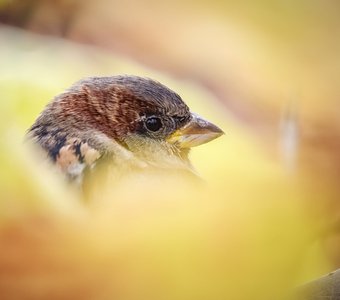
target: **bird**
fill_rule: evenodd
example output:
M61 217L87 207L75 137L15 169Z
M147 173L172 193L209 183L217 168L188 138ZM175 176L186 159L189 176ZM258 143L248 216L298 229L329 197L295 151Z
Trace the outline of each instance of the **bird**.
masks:
M158 81L148 78L130 75L117 75L104 77L88 77L77 82L50 101L27 132L27 139L40 147L47 160L53 164L70 181L81 185L98 170L109 169L119 173L137 169L142 170L153 168L167 170L178 169L195 172L189 158L189 153L191 148L214 140L224 133L219 127L192 112L179 95Z

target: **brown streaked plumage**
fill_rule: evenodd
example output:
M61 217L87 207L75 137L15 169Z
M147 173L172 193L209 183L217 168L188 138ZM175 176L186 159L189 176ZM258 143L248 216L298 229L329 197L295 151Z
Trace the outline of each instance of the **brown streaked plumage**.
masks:
M134 76L114 76L110 77L94 77L83 79L61 94L55 97L46 107L29 130L28 137L42 147L53 162L70 178L81 182L84 174L94 169L97 164L109 164L115 168L130 166L127 168L182 168L187 169L191 168L188 158L189 148L204 143L218 137L223 133L218 127L191 113L188 107L183 101L180 96L165 86L153 80Z

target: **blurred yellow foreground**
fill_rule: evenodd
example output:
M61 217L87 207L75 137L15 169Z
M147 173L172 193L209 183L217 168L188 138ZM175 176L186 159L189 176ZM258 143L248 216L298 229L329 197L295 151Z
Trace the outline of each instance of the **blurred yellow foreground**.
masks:
M15 5L5 13L0 10L0 19L21 27L50 34L63 35L53 31L67 15L57 16L57 4L76 3L80 17L73 23L67 37L118 50L115 54L93 46L86 46L55 37L43 36L0 24L0 291L0 299L178 300L199 299L261 300L285 299L291 295L295 287L338 267L340 260L336 230L338 216L338 152L339 146L338 99L336 49L329 47L329 56L316 53L327 50L327 41L332 40L332 31L313 23L319 10L315 7L305 19L307 25L301 28L303 5L298 6L296 15L289 15L289 8L279 11L288 18L276 22L276 15L237 5L233 12L231 2L217 1L222 10L205 10L204 1L195 7L197 15L186 14L194 5L190 1L180 9L167 7L154 3L155 14L141 4L136 8L132 2L122 8L124 13L110 6L118 3L101 0L102 7L92 2L82 7L79 1L31 1L26 3L43 3L24 25L18 23L23 16L9 19L25 8ZM191 151L192 162L204 180L196 184L173 174L134 174L95 193L91 201L84 201L77 191L67 186L54 170L40 163L36 149L28 148L23 141L25 133L48 101L82 77L112 75L131 74L150 77L163 83L180 94L191 109L217 124L226 132L225 136ZM243 9L246 15L277 38L272 40L258 34L237 12ZM130 53L141 61L172 71L178 78L146 68L122 54L133 48ZM331 11L329 3L321 12L320 25L327 19L325 12ZM226 11L230 15L227 23L219 23ZM311 49L317 48L305 56L303 45ZM9 5L10 1L0 1L0 8ZM181 79L186 73L193 81ZM202 24L197 34L195 22ZM277 26L266 28L266 22ZM206 38L202 47L201 36ZM122 17L128 13L131 19Z
M306 201L318 197L308 192L309 181L294 176L277 162L241 127L223 113L211 95L189 82L179 82L141 67L122 58L113 58L105 52L52 39L28 35L12 29L1 28L0 37L12 40L0 48L1 66L0 139L0 191L1 195L0 246L0 299L254 299L281 299L299 283L326 272L331 267L317 239L323 220L322 213L317 214L318 208L311 209ZM174 176L134 176L107 189L90 203L84 203L74 190L70 190L54 172L40 165L22 142L24 133L48 100L85 74L112 74L113 69L115 74L128 73L152 77L177 90L193 110L215 121L227 132L226 136L192 151L193 163L206 182L196 185Z

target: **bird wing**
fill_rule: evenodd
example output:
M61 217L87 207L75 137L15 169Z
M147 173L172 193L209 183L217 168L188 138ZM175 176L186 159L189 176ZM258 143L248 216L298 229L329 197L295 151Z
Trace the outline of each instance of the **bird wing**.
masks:
M93 169L96 164L97 160L102 156L100 152L94 148L90 146L87 142L79 139L74 138L67 141L59 150L56 156L55 162L58 167L64 173L73 181L81 183L86 169Z

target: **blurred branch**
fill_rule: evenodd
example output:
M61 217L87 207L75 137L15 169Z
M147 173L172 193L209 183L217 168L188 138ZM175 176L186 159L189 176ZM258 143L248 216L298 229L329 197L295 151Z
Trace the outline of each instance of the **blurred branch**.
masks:
M31 17L33 13L40 1L41 0L28 0L26 1L9 1L2 4L0 11L0 22L6 24L14 25L20 27L25 27Z
M303 300L335 300L340 299L340 269L337 270L326 275L320 278L306 284L299 288L296 299Z
M53 1L33 0L19 1L21 0L14 0L7 2L0 7L0 21L1 23L15 26L47 34L66 36L79 8L79 0L57 0Z

